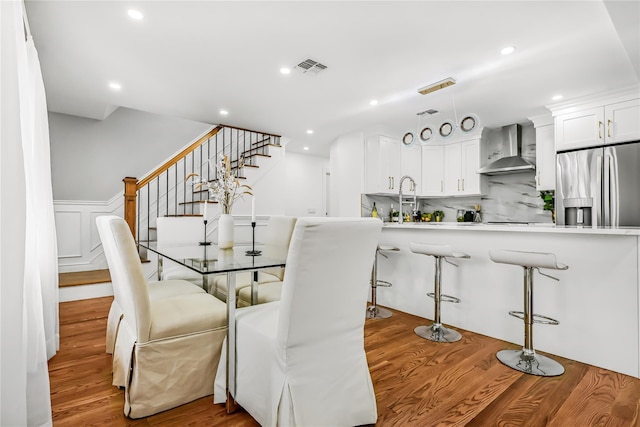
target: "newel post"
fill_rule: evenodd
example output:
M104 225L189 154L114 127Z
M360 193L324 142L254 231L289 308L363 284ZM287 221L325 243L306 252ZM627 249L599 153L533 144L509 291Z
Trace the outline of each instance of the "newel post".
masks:
M128 225L135 240L136 238L136 219L137 197L137 185L138 181L137 178L129 177L125 177L123 181L125 185L124 192L124 218Z

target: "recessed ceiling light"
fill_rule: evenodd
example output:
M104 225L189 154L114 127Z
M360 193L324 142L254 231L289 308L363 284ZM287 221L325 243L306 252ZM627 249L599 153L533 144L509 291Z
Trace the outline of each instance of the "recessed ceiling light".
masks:
M371 100L369 104L372 106L374 106L378 104L378 100L374 99L372 100Z
M109 84L109 88L113 90L121 90L121 88L122 88L120 84L116 82L110 82Z
M305 132L308 134L313 134L314 132L314 131L310 129Z
M219 113L221 115L226 115L224 116L228 115L228 111L226 110L220 110Z
M138 20L142 20L144 16L143 15L140 11L133 9L131 9L127 11L128 16L133 19Z
M512 54L515 50L516 49L515 46L508 46L506 47L505 47L500 51L502 55L507 55Z
M310 147L306 146L302 148L305 150L305 151L310 149L308 148Z
M291 69L287 67L283 67L281 68L280 69L280 73L286 75L291 73Z
M556 101L562 99L563 97L563 95L557 94L559 95L554 95L552 98L552 100Z

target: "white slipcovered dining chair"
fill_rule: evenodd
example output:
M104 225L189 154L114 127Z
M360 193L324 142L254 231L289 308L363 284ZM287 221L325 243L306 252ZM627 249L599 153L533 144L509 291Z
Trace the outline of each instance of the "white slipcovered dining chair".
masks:
M128 226L122 218L115 216L102 216L95 219L109 267L116 299L122 311L116 337L113 359L114 378L116 374L124 376L125 396L124 414L131 418L145 417L211 394L222 345L226 332L226 305L205 292L183 294L152 300L134 241ZM195 286L183 280L184 285Z
M281 253L286 255L296 221L296 217L284 216L271 216L267 222L265 229L264 246L261 248L265 257L274 254L276 258L281 258ZM277 300L279 296L285 269L279 267L258 271L258 289L259 301L263 302ZM241 272L236 275L236 290L238 305L243 306L251 305L251 294L252 272ZM212 277L210 293L226 302L227 294L226 275ZM269 284L265 287L263 292L263 285Z
M263 426L352 426L375 423L377 419L376 399L364 349L364 326L370 275L382 225L381 221L373 218L299 218L296 224L288 253L281 300L239 309L236 314L236 401ZM216 380L214 403L224 402L225 371L220 363Z
M156 227L157 247L160 252L166 247L177 246L183 244L196 244L204 240L204 223L202 218L198 216L180 216L176 217L158 217L156 220ZM190 281L200 286L203 286L203 276L196 272L178 264L170 260L159 256L158 259L158 280L181 279Z
M203 276L170 260L164 260L159 256L158 261L158 281L148 282L150 300L155 300L178 295L194 293L204 293L203 286ZM175 245L198 242L203 239L203 220L199 217L158 217L156 221L158 249L162 249L162 245ZM106 346L106 353L113 353L116 333L123 312L116 298L113 300L107 319ZM114 385L123 386L123 377L116 371L114 375ZM186 283L182 280L187 280L193 284Z

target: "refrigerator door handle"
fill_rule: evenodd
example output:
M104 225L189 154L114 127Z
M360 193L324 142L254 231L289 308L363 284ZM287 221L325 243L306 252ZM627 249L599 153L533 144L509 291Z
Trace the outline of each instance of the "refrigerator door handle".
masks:
M603 209L601 207L602 199L601 201L602 189L602 156L595 156L596 171L595 175L596 179L596 188L593 194L595 199L593 208L595 216L595 223L597 226L606 225L603 213Z
M615 147L607 147L605 150L605 156L606 176L609 181L609 185L605 190L609 206L609 211L610 219L607 225L616 227L619 226L619 197L618 168Z
M610 191L610 160L609 156L605 155L604 161L603 186L603 207L604 221L603 225L607 226L611 226L611 214Z

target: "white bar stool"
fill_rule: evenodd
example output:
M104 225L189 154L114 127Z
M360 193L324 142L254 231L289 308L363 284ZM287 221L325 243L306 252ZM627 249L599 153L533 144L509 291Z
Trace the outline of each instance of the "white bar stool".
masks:
M458 266L446 258L458 258L456 259L471 258L468 254L460 252L454 252L449 245L435 245L416 243L410 243L410 248L412 252L435 257L435 270L434 293L428 293L427 295L435 300L435 311L434 322L429 326L418 326L413 331L419 336L426 339L437 342L454 342L461 339L461 334L454 330L444 327L441 322L441 301L448 302L459 303L461 299L447 295L441 294L441 269L442 259L458 268Z
M389 282L377 279L377 263L378 253L388 259L388 256L383 253L385 251L399 251L398 247L387 245L378 245L372 270L371 281L371 305L367 307L366 318L373 319L377 318L382 319L392 317L392 312L385 308L377 306L377 287L389 287L393 285Z
M493 262L522 266L524 270L524 311L509 311L510 315L524 320L524 346L522 350L502 350L497 353L497 358L504 364L514 369L528 374L542 376L556 376L564 374L564 367L553 359L535 353L533 346L533 323L539 323L553 325L559 325L558 321L549 317L533 314L533 270L537 269L539 273L557 281L560 279L541 272L540 268L560 270L566 270L569 266L557 262L555 254L549 253L531 252L507 250L496 250L488 252Z

